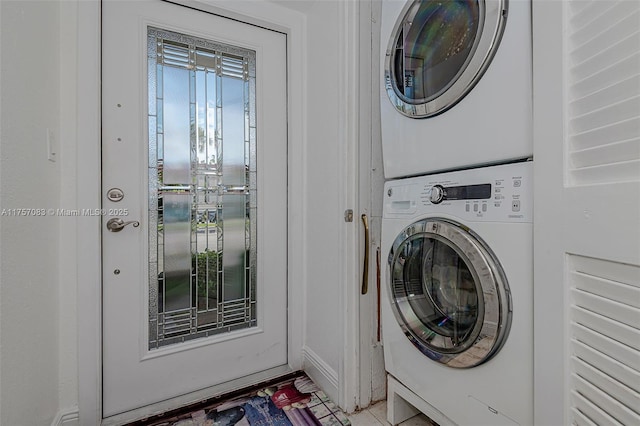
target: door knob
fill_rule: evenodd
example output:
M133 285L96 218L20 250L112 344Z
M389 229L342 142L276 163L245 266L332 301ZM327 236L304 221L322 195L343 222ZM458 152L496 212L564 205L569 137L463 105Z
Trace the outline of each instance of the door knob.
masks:
M141 224L137 221L129 221L125 222L120 218L111 218L106 224L107 229L112 232L119 232L126 226L130 224L131 224L135 227L137 227Z

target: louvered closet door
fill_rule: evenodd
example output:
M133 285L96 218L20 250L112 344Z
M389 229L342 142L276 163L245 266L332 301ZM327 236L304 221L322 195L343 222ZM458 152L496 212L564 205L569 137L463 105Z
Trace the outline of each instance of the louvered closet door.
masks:
M536 424L619 425L640 425L640 1L572 1L567 2L534 2L534 43L546 44L547 52L539 48L537 80L534 80L538 138L534 159L539 171L535 178L537 211L535 216L536 280ZM559 363L558 350L565 352L563 362ZM562 398L556 392L564 387ZM554 337L562 333L562 342ZM562 307L556 302L565 299Z
M108 417L136 410L152 413L155 404L180 397L182 403L194 401L185 395L224 383L229 391L237 379L287 365L287 224L286 35L162 1L103 1L103 10L103 325L103 416Z
M566 203L568 217L572 218L567 250L566 268L570 302L569 315L570 421L577 424L640 425L640 113L640 1L574 2L567 5L568 22L567 125Z

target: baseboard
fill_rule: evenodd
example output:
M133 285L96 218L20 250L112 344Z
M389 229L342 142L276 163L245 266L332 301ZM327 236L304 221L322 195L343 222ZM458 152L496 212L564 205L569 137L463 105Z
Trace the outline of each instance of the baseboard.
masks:
M303 368L305 372L325 393L332 401L339 405L340 405L339 379L338 373L334 370L321 358L312 350L306 346L302 348L303 364Z
M60 410L55 417L52 422L51 426L79 426L79 412L77 408L72 409Z

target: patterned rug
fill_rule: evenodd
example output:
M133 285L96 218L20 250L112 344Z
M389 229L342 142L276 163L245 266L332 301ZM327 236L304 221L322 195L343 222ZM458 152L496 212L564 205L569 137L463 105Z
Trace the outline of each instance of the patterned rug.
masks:
M147 423L150 426L343 426L351 424L346 415L304 374L260 389L229 400L219 401L209 406L184 414Z

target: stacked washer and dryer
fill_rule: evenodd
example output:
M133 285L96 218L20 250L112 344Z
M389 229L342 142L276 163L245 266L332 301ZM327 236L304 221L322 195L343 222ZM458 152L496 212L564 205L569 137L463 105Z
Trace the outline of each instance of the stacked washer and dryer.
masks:
M414 414L414 406L442 425L529 425L533 423L533 250L532 219L532 101L531 0L382 0L381 54L382 83L381 94L382 138L385 179L382 227L383 278L382 318L385 364L388 375L388 420L394 425Z

